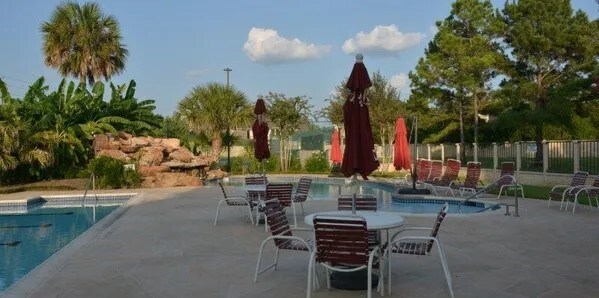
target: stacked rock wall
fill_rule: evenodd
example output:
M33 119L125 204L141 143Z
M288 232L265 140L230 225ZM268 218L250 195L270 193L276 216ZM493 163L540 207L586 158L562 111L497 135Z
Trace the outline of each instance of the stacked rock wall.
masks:
M108 134L96 135L93 144L96 156L109 156L123 161L127 163L137 164L139 171L143 178L142 187L198 186L203 184L199 176L207 175L210 166L214 159L210 157L200 156L196 156L186 148L181 146L179 139L171 138L136 137L126 133L119 133L118 135Z

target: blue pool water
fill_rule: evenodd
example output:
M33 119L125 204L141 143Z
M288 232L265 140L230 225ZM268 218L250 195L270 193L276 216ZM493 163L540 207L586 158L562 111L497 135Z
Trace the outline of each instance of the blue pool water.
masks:
M75 205L63 201L59 202L43 202L26 207L25 211L1 210L0 218L0 291L4 290L29 272L90 227L114 210L127 199L122 199L117 204L113 198L109 205L103 206L100 200L97 206L90 206L82 207L80 201Z
M471 213L485 212L488 206L480 202L470 202L466 205L459 206L458 198L436 197L431 196L406 198L397 198L397 190L393 185L374 182L362 181L358 182L358 185L353 187L353 190L345 186L345 181L342 179L320 178L314 178L310 192L311 198L316 200L331 199L335 199L340 195L352 194L354 190L358 194L371 194L378 198L378 209L384 211L419 214L432 214L437 213L445 202L449 202L449 208L448 213L460 213L464 214ZM274 182L287 182L296 183L299 178L281 178L277 177L268 180ZM229 185L244 185L240 180L232 179Z

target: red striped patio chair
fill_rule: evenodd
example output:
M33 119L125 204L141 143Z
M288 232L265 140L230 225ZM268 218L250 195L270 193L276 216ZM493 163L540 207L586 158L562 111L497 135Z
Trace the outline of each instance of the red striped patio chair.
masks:
M571 181L569 185L557 185L552 188L549 193L548 200L548 207L549 207L552 199L561 200L560 209L561 210L565 201L566 196L573 195L578 191L580 187L585 185L588 176L588 172L578 171L573 174Z
M297 251L306 251L310 253L313 251L314 243L312 239L306 239L292 235L292 231L313 231L310 229L306 229L290 228L284 209L284 206L280 204L279 200L273 199L275 200L267 200L265 203L264 210L267 222L271 232L271 236L267 237L262 243L260 247L256 268L254 278L254 283L256 282L259 274L263 273L267 270L274 267L275 271L278 263L278 258L280 250ZM263 250L266 244L272 241L276 248L275 259L273 263L260 270Z
M425 183L429 183L430 182L435 181L441 178L443 174L443 161L439 160L432 160L431 162L431 166L428 177L420 178L419 180Z
M434 194L438 194L436 188L445 189L448 195L451 191L451 185L457 181L461 165L461 161L453 159L448 159L444 172L440 179L430 180L425 183L425 187L429 188Z
M462 197L466 192L471 192L475 194L477 193L479 183L483 183L480 181L481 167L481 162L468 162L467 165L466 177L464 183L455 183L451 185L451 192L452 196L454 195L453 190L458 190Z
M428 159L418 159L417 164L417 182L427 180L431 171L432 161ZM405 174L405 176L400 178L395 183L398 187L402 187L408 185L412 183L412 172ZM441 166L442 169L442 163Z
M375 266L376 258L381 258L381 251L379 247L375 247L371 250L369 246L367 226L366 220L362 217L358 215L348 216L322 216L316 215L314 219L315 249L312 253L310 259L308 272L307 297L311 297L314 269L317 262L326 268L327 286L330 289L331 284L329 271L352 272L367 269L367 297L371 298L372 282L372 272ZM379 265L379 284L377 288L382 294L384 290L384 272Z
M385 252L385 259L387 260L388 276L388 293L391 294L391 254L402 254L424 256L430 256L434 245L436 243L437 250L440 258L451 297L454 297L452 285L452 280L447 263L444 251L438 236L439 229L448 211L448 205L446 202L441 209L432 228L424 227L416 227L406 228L399 231L392 237L389 245ZM407 231L431 231L430 236L404 236L400 234Z
M269 183L266 187L266 200L272 200L277 199L283 208L291 207L293 213L294 227L297 227L297 221L296 216L295 205L292 199L293 185L290 183Z
M515 172L516 166L514 162L502 162L500 169L501 169L500 176L499 181L498 179L497 185L499 188L499 193L496 199L500 199L503 192L507 196L508 190L513 190L516 197L519 190L523 199L524 197L524 191L522 185L518 184L516 179Z
M240 207L248 210L249 218L253 226L253 219L250 200L246 197L240 196L236 196L232 197L228 195L222 183L220 181L218 184L223 194L224 198L220 200L217 207L216 214L214 222L214 226L216 226L218 221L219 213L221 205L224 203L229 207Z

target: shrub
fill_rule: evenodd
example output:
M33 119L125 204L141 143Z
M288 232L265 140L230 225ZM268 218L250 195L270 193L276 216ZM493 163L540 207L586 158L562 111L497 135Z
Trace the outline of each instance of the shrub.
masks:
M89 172L94 173L96 177L96 185L100 188L112 188L135 187L141 183L141 176L137 170L129 169L125 169L123 161L106 156L100 156L90 161L88 166Z
M324 152L320 151L312 154L306 161L305 165L305 169L307 172L316 173L320 173L329 171L329 165L326 154Z

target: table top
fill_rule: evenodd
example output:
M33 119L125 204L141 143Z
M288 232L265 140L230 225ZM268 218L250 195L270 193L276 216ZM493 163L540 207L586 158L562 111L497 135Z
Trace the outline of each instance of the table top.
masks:
M251 192L262 192L266 191L266 185L262 184L252 184L248 185L244 185L245 190Z
M394 212L378 211L356 211L356 215L359 215L365 218L367 225L368 230L390 229L391 228L399 227L403 225L404 219L399 214ZM305 223L313 227L313 222L314 216L318 215L329 216L337 216L341 215L344 216L353 215L351 211L332 211L328 212L319 212L312 214L305 217Z

